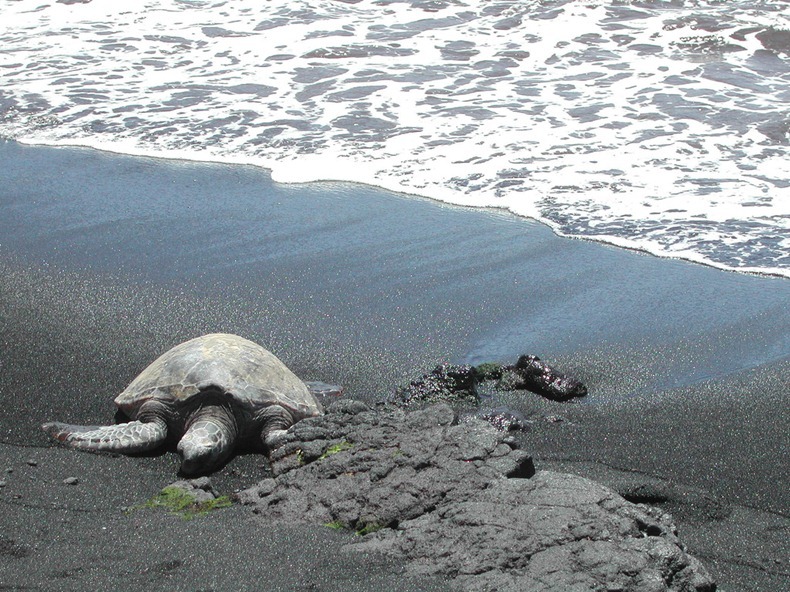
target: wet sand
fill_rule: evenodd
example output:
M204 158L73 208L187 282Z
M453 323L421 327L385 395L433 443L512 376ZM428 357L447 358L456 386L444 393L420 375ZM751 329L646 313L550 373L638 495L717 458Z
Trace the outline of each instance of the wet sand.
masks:
M573 404L550 403L534 396L502 397L532 420L531 431L520 436L539 468L559 467L598 479L624 491L651 484L679 522L681 537L718 577L723 590L778 590L788 585L787 544L788 483L785 470L790 364L790 280L741 275L557 236L539 224L493 211L470 210L347 184L278 185L256 168L134 158L76 149L34 148L0 143L0 374L2 482L1 585L67 589L88 586L111 589L132 581L157 589L367 590L442 589L442 583L404 581L401 565L336 553L344 535L319 527L264 530L238 507L190 522L153 512L122 513L176 479L179 459L172 453L133 458L81 454L50 446L39 426L48 419L100 424L113 418L112 398L150 361L177 342L211 331L235 332L266 345L304 379L343 383L349 396L373 402L440 362L512 361L521 353L535 353L588 383L589 397ZM253 483L263 476L263 458L244 454L211 478L224 494ZM69 475L80 479L76 486L61 483Z

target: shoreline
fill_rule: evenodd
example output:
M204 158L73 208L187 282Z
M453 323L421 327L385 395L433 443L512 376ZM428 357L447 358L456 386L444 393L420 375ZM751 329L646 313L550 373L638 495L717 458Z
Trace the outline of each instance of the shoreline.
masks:
M538 223L340 184L295 187L266 183L266 174L252 167L176 163L68 149L0 147L6 164L0 197L2 352L0 447L7 466L24 465L24 455L33 455L54 474L37 495L77 495L59 483L79 466L81 480L99 480L112 500L145 498L174 479L178 463L174 453L138 458L82 455L52 447L38 426L48 419L98 424L112 419L112 399L153 358L183 339L216 330L235 332L265 344L303 379L345 384L349 397L371 400L442 362L512 361L521 353L536 354L589 385L587 400L568 406L535 398L502 400L534 420L522 446L540 463L610 464L670 483L701 542L706 528L733 534L746 523L696 511L687 491L705 490L728 507L756 509L786 524L789 504L781 462L788 411L782 386L790 358L790 283L783 278L754 277L560 237ZM737 552L755 552L761 530L743 533L744 545L731 545L716 567L724 590L770 589L769 584L788 580L779 568L737 567ZM243 454L212 478L225 492L260 479L262 460ZM12 499L19 482L12 472L0 496L33 525L45 525ZM34 531L16 525L19 541L37 542ZM544 418L560 414L566 420L555 424ZM767 587L742 587L752 579Z
M10 142L29 147L86 150L90 150L124 157L147 158L169 162L178 161L209 165L253 167L266 173L273 182L292 186L326 184L346 184L365 187L372 191L385 192L408 198L426 200L449 207L466 208L476 211L493 212L502 215L535 222L548 228L558 237L574 240L580 240L614 247L659 258L685 262L712 268L717 270L761 277L790 279L790 269L745 267L737 268L715 262L695 253L686 255L672 254L635 243L628 239L609 236L575 235L562 232L558 225L534 212L529 214L517 213L508 208L488 205L473 205L462 199L462 194L456 195L449 191L442 198L437 194L424 193L397 185L378 182L370 178L350 173L359 170L359 166L348 165L348 175L336 177L315 176L302 180L282 173L277 165L299 168L301 163L256 162L251 159L235 159L213 154L206 158L197 158L194 152L184 151L170 151L158 153L143 150L131 145L116 149L113 145L96 145L89 143L73 143L17 140L0 138L4 142ZM323 170L336 170L337 167L324 166Z

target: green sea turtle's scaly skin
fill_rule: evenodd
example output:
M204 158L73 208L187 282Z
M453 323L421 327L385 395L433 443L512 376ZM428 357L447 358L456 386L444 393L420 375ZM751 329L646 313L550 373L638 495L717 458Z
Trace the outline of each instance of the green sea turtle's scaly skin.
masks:
M85 450L130 453L152 450L162 444L168 436L179 438L178 450L183 456L182 470L186 472L207 471L222 463L241 440L261 442L269 448L275 446L283 430L303 418L323 414L323 409L304 383L277 358L261 346L236 335L210 334L179 344L155 360L115 399L115 404L133 421L113 426L78 426L56 422L44 424L43 429L52 437L68 446Z
M50 436L67 445L77 442L81 443L78 447L90 450L114 451L128 453L144 452L156 448L166 439L166 427L161 423L155 422L143 423L138 420L126 423L110 426L81 426L55 422L45 424L44 428Z

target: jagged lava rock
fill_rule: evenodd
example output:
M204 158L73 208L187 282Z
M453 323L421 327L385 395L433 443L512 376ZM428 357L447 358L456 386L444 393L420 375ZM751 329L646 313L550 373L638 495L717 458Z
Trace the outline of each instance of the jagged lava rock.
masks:
M380 531L351 546L358 550L380 552L408 559L411 574L449 575L462 590L487 591L570 591L618 590L638 592L715 591L715 584L702 565L682 549L669 516L654 509L631 504L603 486L577 476L539 470L531 479L501 479L463 500L441 506L435 511L400 524L395 531Z
M295 517L312 523L336 523L357 530L396 526L401 521L417 517L452 499L462 499L503 475L528 476L534 471L530 455L504 442L504 435L480 420L456 426L456 415L448 405L442 404L408 414L401 410L377 412L355 401L339 401L330 407L324 422L303 421L288 432L287 442L272 454L272 468L275 478L266 480L239 495L243 502L256 504L255 511L263 516L291 521Z
M376 551L406 559L409 573L439 575L449 578L460 590L530 590L543 591L594 590L711 592L716 587L704 567L682 549L670 517L658 510L628 502L613 491L581 477L543 471L535 473L531 457L517 447L516 440L480 419L459 425L452 409L446 403L411 412L400 410L373 411L363 403L347 400L330 405L325 416L305 419L288 430L285 443L271 455L274 476L237 495L264 520L302 521L351 528L364 536L344 547L350 551Z
M474 404L479 403L477 388L479 377L475 368L468 365L439 364L430 373L424 374L421 378L411 381L408 385L397 388L393 397L386 402L401 406L410 406L418 403L463 402Z
M521 355L514 366L504 366L498 387L505 390L525 389L555 401L565 401L575 397L584 397L587 393L587 388L579 380L565 375L536 356Z
M472 413L468 413L461 415L460 419L465 422L472 418L481 419L486 421L498 430L503 432L524 431L528 430L529 426L529 421L525 418L523 414L506 406L499 406L497 407L479 409Z
M181 480L171 483L168 487L181 489L192 496L197 503L207 502L215 499L220 496L214 487L209 477L204 476L198 478Z

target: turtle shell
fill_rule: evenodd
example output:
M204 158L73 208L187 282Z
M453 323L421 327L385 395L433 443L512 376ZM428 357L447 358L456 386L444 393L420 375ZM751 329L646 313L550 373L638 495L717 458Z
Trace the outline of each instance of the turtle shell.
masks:
M142 405L152 399L177 405L200 393L217 390L229 397L231 401L253 412L261 408L276 404L288 409L296 421L311 416L321 415L323 411L320 404L309 391L306 385L274 355L260 345L236 335L216 333L202 336L177 345L152 362L115 400L115 404L133 420Z

